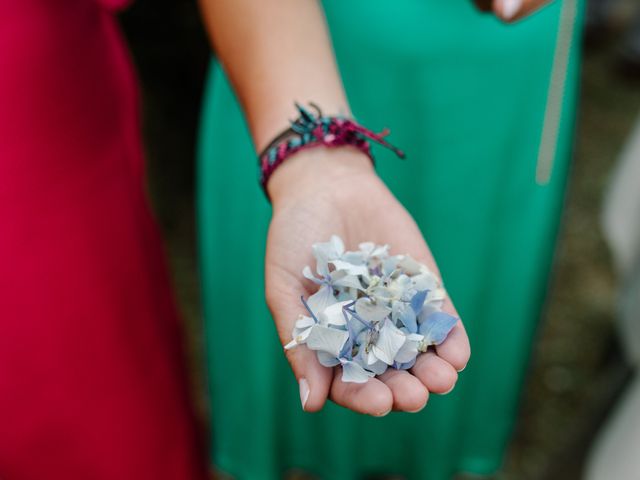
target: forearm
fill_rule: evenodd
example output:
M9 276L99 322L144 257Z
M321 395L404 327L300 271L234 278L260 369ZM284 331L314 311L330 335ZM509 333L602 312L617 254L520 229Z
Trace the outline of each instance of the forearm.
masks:
M257 151L264 148L275 135L288 126L288 120L296 116L294 101L305 103L311 101L318 104L326 114L350 114L349 108L336 65L330 40L321 6L317 0L200 0L203 16L215 51L229 77L244 110Z

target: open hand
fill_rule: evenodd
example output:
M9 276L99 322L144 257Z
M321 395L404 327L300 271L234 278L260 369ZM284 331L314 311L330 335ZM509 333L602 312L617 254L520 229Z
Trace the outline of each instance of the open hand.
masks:
M282 345L291 341L291 332L298 315L305 312L299 298L314 293L317 287L302 276L302 267L314 264L311 245L337 234L343 239L347 248L355 248L364 241L390 245L394 254L406 253L438 272L434 260L415 222L375 174L368 158L358 151L347 148L331 150L320 148L301 152L286 161L273 175L269 183L269 193L273 202L274 212L269 231L266 259L266 290L267 302L275 320ZM465 367L470 355L469 343L462 322L458 321L445 342L432 351L420 355L414 367L409 371L389 369L385 373L362 384L341 381L340 367L328 368L319 364L315 352L303 347L287 350L286 354L300 386L301 401L306 412L320 410L328 398L345 407L361 413L380 416L393 409L412 412L423 409L430 393L448 393L457 382L457 372ZM448 300L443 310L457 316L453 304Z

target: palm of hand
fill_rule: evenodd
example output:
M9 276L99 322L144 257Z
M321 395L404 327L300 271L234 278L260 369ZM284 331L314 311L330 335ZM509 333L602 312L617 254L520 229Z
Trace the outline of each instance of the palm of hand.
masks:
M303 312L300 295L307 297L315 291L314 285L303 278L301 271L305 265L315 266L310 246L320 241L327 241L334 233L343 239L347 248L356 248L359 243L366 241L390 245L394 253L408 253L437 272L437 268L417 226L411 217L376 176L367 173L336 180L329 186L311 186L288 199L284 206L276 207L269 231L266 260L266 295L282 344L291 341L291 332L298 315ZM379 416L392 410L415 411L422 409L427 401L429 393L446 393L453 388L457 380L457 372L464 368L469 358L469 342L460 320L445 342L434 350L421 355L410 372L390 369L382 375L362 384L341 382L340 367L327 368L320 365L314 352L302 346L285 352L301 387L301 398L305 411L320 410L327 398L354 411ZM453 305L449 300L444 310L456 315Z

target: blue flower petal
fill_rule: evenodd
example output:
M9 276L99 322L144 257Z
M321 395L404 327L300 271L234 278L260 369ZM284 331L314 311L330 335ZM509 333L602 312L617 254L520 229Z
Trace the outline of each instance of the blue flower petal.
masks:
M428 290L424 290L416 293L412 298L410 302L411 307L416 316L421 312L421 311L427 296Z
M426 318L426 319L419 327L419 333L425 336L425 343L428 345L439 345L444 341L449 333L457 323L458 318L443 312L434 312Z
M411 368L415 365L417 358L418 357L414 358L410 361L405 363L401 363L395 362L393 366L393 368L397 369L398 370L407 370Z

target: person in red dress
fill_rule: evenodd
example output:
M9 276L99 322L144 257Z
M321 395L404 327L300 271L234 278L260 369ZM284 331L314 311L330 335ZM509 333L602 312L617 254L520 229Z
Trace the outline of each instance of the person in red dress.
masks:
M125 480L204 479L206 468L189 399L181 346L180 327L162 251L161 240L146 197L136 81L128 54L114 19L115 10L124 6L123 1L71 0L0 0L0 459L1 480Z

